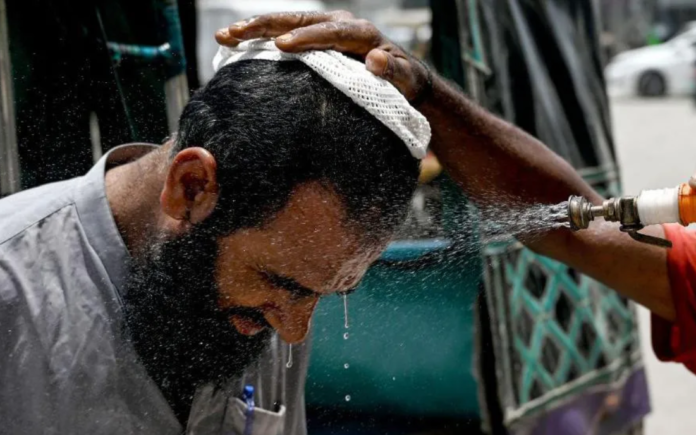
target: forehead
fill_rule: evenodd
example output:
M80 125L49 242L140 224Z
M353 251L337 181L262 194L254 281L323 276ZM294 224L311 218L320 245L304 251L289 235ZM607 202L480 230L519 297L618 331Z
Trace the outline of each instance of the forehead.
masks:
M243 230L221 240L221 256L228 250L243 251L245 261L253 262L250 267L261 267L273 272L293 279L308 288L320 293L329 293L348 290L357 284L369 266L386 246L386 242L368 242L346 223L346 214L342 203L335 193L317 183L308 183L298 187L293 192L286 207L273 219L261 228Z

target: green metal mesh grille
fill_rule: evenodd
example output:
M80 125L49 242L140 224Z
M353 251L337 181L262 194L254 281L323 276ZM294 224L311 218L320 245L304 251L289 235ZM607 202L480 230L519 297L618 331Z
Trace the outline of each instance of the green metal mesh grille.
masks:
M585 276L576 273L565 265L534 253L514 242L507 245L490 246L488 251L487 278L494 293L495 315L501 348L502 363L508 383L507 409L526 409L548 406L575 391L579 391L599 382L608 382L620 378L625 371L639 361L639 340L634 312L630 304L611 290Z
M526 249L516 249L501 256L505 279L506 292L509 296L513 366L521 368L515 387L518 404L524 404L598 369L631 353L637 348L636 325L631 311L626 302L615 293L587 277L578 275L563 264L537 255Z

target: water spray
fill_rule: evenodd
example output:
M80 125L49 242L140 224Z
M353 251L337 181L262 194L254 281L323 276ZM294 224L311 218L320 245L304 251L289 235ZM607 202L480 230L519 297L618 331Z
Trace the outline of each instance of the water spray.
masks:
M563 216L559 221L568 223L571 229L575 231L589 228L591 222L600 217L607 221L621 223L620 230L626 233L635 240L641 242L663 247L670 248L673 244L668 240L648 235L638 232L646 226L671 223L679 223L685 226L696 222L696 191L685 183L674 188L651 190L644 190L637 196L629 196L606 199L601 205L595 205L585 198L580 196L571 196L568 201L567 216Z

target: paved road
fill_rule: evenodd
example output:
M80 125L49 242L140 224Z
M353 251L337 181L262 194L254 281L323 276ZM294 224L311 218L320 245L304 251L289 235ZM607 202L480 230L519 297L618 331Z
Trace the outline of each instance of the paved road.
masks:
M628 194L637 194L641 189L671 187L687 180L692 173L696 172L696 106L689 100L665 100L651 101L631 99L613 100L612 111L618 158L621 170L624 192ZM640 314L643 347L650 385L654 412L647 422L646 435L696 435L696 377L678 365L660 363L653 354L650 345L649 314L642 308Z

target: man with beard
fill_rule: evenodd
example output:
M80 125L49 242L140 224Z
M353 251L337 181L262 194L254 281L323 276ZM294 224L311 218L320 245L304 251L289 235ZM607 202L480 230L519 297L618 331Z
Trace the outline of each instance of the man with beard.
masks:
M512 214L504 199L512 197L519 205L559 204L572 195L582 195L595 205L601 205L604 199L565 161L533 137L482 109L442 78L435 74L387 38L369 21L357 19L345 11L331 12L277 13L253 17L219 30L215 36L220 44L235 48L242 41L259 37L274 38L277 48L289 53L301 53L307 50L332 49L349 55L364 62L370 72L393 83L429 121L433 131L430 147L449 175L475 204L505 214ZM559 228L527 236L517 234L520 240L537 253L553 258L599 281L650 310L652 314L652 335L653 349L660 360L680 363L696 375L696 233L678 224L649 226L641 232L654 237L668 239L673 245L669 250L651 244L639 243L620 231L619 223L595 222L589 230L580 232ZM691 189L696 189L696 175L689 182Z
M0 202L0 434L177 434L238 433L267 435L305 432L303 395L308 349L300 344L307 334L314 309L320 297L352 291L405 215L418 175L418 162L393 131L302 63L253 60L224 66L204 89L194 95L181 116L179 133L161 147L144 144L123 145L109 152L86 176L18 193ZM246 384L256 387L254 406L240 398Z

